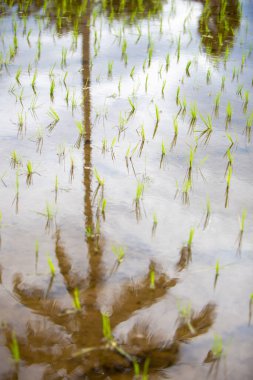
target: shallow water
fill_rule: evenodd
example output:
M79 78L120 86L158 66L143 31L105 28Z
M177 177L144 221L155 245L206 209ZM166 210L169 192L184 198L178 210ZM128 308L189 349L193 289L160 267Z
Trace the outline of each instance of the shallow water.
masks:
M253 176L251 166L253 156L251 136L253 63L252 58L253 0L244 0L241 15L236 1L228 3L223 22L217 23L218 1L210 1L211 9L204 8L203 3L192 1L163 1L157 9L154 2L146 2L143 11L135 13L130 1L119 13L119 2L111 2L116 6L114 15L109 5L93 4L80 11L80 2L66 2L66 14L60 2L51 2L43 9L43 2L32 3L25 26L24 11L1 3L1 55L0 89L1 93L0 230L1 238L0 261L0 379L63 379L92 378L133 379L133 357L139 362L141 372L149 357L149 378L154 379L203 379L207 377L252 379L252 331L250 297L252 293ZM102 313L110 316L113 339L105 339L102 326ZM21 359L16 364L11 351L14 333L17 340ZM14 58L7 60L15 33L16 24L18 44ZM81 310L74 310L73 297L75 289L79 290ZM197 121L191 125L191 107L195 102L198 108ZM243 210L248 211L239 246L240 226ZM222 352L215 357L214 342L222 338ZM59 121L54 123L49 114L50 106L59 114ZM212 130L202 135L209 114L212 121ZM85 136L80 136L75 122L82 122L85 127ZM231 121L225 119L228 101L233 109ZM136 189L139 182L145 187L143 193L137 201ZM227 163L232 169L231 183L227 189ZM191 178L191 188L184 194L184 186L186 178ZM191 228L194 232L192 247L186 246ZM98 186L94 168L104 180L104 185ZM52 260L56 274L51 277L48 257ZM125 256L118 262L116 254L122 246ZM175 117L178 123L178 134L173 143ZM53 78L55 83L54 96L50 98L50 85ZM219 108L215 110L215 96L221 92ZM32 175L27 175L27 161L32 161ZM121 50L126 39L127 64ZM190 151L195 152L192 166L189 171ZM18 163L11 159L13 150L18 154ZM101 207L103 197L107 201L104 214ZM37 69L35 88L30 85ZM108 62L113 62L111 76L108 72ZM63 56L62 49L67 49L66 64ZM206 213L208 197L210 201L210 213ZM130 98L136 108L131 114ZM171 60L166 68L166 54ZM16 73L20 67L21 73L18 79ZM157 123L156 106L160 117ZM162 142L166 152L162 156ZM52 4L59 6L60 14ZM188 76L186 66L190 60ZM46 216L47 203L50 209Z

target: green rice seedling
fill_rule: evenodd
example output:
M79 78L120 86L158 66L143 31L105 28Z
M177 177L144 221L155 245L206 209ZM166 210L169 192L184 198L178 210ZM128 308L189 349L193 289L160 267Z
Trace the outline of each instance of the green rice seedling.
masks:
M190 121L190 131L191 131L196 123L198 112L197 106L196 103L193 103L190 107L191 118Z
M160 164L160 168L161 168L164 158L166 154L166 148L164 142L165 141L162 141L161 148L161 155Z
M75 121L76 127L78 131L79 135L77 140L75 144L75 146L78 150L80 147L81 142L85 137L85 128L84 124L80 121Z
M225 172L225 177L227 173L230 166L232 169L234 159L230 149L229 147L226 152L227 160L228 160Z
M239 223L240 229L238 237L238 242L237 253L241 253L242 242L245 226L245 221L247 216L247 212L246 209L243 209L241 217L239 217Z
M18 124L17 122L18 128L18 132L20 133L22 132L25 125L25 117L24 117L22 112L21 112L17 114L18 118Z
M206 79L206 83L209 84L211 80L211 70L209 69L207 70Z
M192 184L191 179L186 178L183 184L182 191L182 199L184 204L189 204L189 191L191 190L192 186Z
M229 100L226 108L226 124L229 124L231 122L232 116L233 110L232 112L232 107L230 102Z
M119 264L122 262L125 256L125 252L123 247L121 246L113 246L112 249L112 251L116 257Z
M56 112L51 106L48 112L48 115L54 120L49 124L48 128L50 132L51 132L57 123L59 122L60 118L57 112Z
M219 259L216 260L215 269L215 273L214 286L214 290L216 287L217 283L220 272L220 266Z
M242 72L246 61L246 56L247 55L243 54L241 60L241 70Z
M186 324L191 334L194 335L196 332L191 322L192 314L192 307L190 303L183 305L182 306L179 302L177 305L179 314L179 319Z
M229 203L229 192L231 180L232 174L232 167L233 166L229 165L227 173L226 182L225 200L225 208L227 208Z
M152 236L154 236L157 228L158 222L157 216L155 212L153 214L153 221L152 232Z
M21 85L20 79L21 71L22 73L22 69L20 66L17 70L16 74L15 75L16 83L17 81L18 85Z
M139 379L140 373L140 366L136 359L134 359L133 363L134 375L134 379Z
M155 108L156 122L153 134L153 138L154 138L157 131L158 126L160 121L160 112L157 104L155 104Z
M213 132L212 119L210 115L207 115L207 116L206 120L201 114L200 116L201 118L204 123L206 128L202 131L201 132L199 136L199 139L203 138L204 143L205 145L209 142L212 132Z
M122 51L121 49L122 54L122 58L125 62L126 64L127 62L127 42L125 38L124 37L122 44Z
M134 104L133 99L132 101L130 97L128 97L128 101L131 107L130 115L131 115L135 112L136 108Z
M67 85L66 80L68 75L68 71L66 71L63 78L63 83L66 89L67 89Z
M72 113L73 115L74 111L77 107L77 103L75 91L74 89L72 94L71 101L71 105Z
M12 331L11 341L10 345L10 349L12 357L12 358L17 365L19 363L21 359L19 345L17 340L16 335L14 331Z
M207 227L209 223L211 214L211 204L209 196L207 196L206 205L206 213L203 229L205 230Z
M166 80L163 80L161 92L162 92L162 96L164 99L164 92L166 84Z
M96 168L94 168L94 174L97 181L99 188L100 186L102 187L104 186L105 180L101 178L101 177Z
M69 100L70 92L69 88L66 88L66 92L65 99L67 106L69 105Z
M222 76L221 89L221 91L224 91L225 86L225 82L226 78L225 76Z
M152 59L154 48L154 44L151 40L151 43L149 44L148 51L148 67L150 67Z
M38 129L37 127L35 138L36 143L37 147L36 151L40 153L41 155L44 139L44 129L40 127Z
M239 84L237 87L236 94L240 96L242 99L242 91L244 86L242 85L244 84Z
M29 29L26 37L27 42L29 47L31 47L30 38L32 31L32 29Z
M181 103L180 100L180 86L177 87L176 98L176 103L178 107Z
M249 91L245 91L244 93L244 97L243 110L245 114L247 111L249 99Z
M187 241L187 246L190 250L192 246L193 236L194 238L195 229L193 228L191 228L189 234L188 243Z
M252 316L253 302L253 293L251 293L249 299L249 326L251 323Z
M62 68L66 66L67 64L67 48L63 47L62 46L61 57L61 66Z
M80 298L79 289L76 287L73 292L73 305L76 311L80 311L81 309L81 305Z
M54 79L52 79L50 85L50 96L52 102L54 98L55 84L55 83Z
M108 63L108 67L107 72L109 78L112 77L113 65L113 61L109 61Z
M114 338L113 337L111 330L111 327L109 315L106 313L101 313L102 317L102 321L103 333L104 338L108 341L110 341Z
M148 72L145 79L145 91L147 94L148 86L148 81L149 77Z
M211 351L213 355L213 358L217 360L218 359L220 359L223 354L223 344L222 337L216 334L215 333L214 338L213 344L211 350Z
M37 73L37 69L36 69L33 75L32 81L31 84L34 94L36 94L36 85Z
M11 166L14 168L22 166L22 162L21 158L17 153L15 150L11 152Z
M177 63L179 62L181 49L181 36L179 36L177 43L176 55L177 57Z
M192 63L191 61L188 61L186 67L185 71L187 76L190 77L190 67Z
M46 203L45 211L42 213L39 214L43 215L47 219L45 228L47 229L45 230L50 229L52 223L55 217L55 212L52 206L47 202Z
M136 191L136 195L134 200L135 206L135 210L137 221L139 220L141 215L140 204L141 199L143 195L144 189L144 183L139 181L138 180Z
M152 267L150 271L150 289L155 289L155 271L153 267Z
M107 201L104 197L102 200L101 211L104 218L105 218L105 211L107 203Z
M131 70L130 75L130 76L132 79L133 80L135 69L135 65L134 65Z
M185 113L186 115L187 102L185 97L184 97L180 105L181 105L182 109L182 116L184 119Z
M36 59L35 59L37 63L40 59L41 55L41 43L40 34L39 37L37 41L37 48Z
M36 113L36 109L40 106L37 105L37 95L34 95L31 100L31 103L29 109L30 110L33 117L35 118L37 117Z
M160 79L162 79L162 74L163 64L161 64L159 69L158 72Z
M249 144L251 140L251 130L253 123L253 111L250 116L249 115L246 122L246 126L245 131L248 142Z
M47 254L47 261L50 271L52 277L54 277L56 272L55 267L51 258L48 252Z
M168 52L166 55L165 62L166 60L166 67L165 65L166 71L167 73L170 65L170 56Z
M26 170L27 168L26 175L26 182L29 187L32 183L32 177L35 172L34 173L32 162L30 161L28 161L26 165Z
M170 150L171 150L176 146L178 134L178 124L177 117L173 119L173 123L174 135L170 146Z
M49 74L49 78L52 80L54 77L55 76L54 71L56 64L55 62L51 68L50 67Z
M144 365L142 377L142 380L148 380L149 375L148 377L149 370L150 360L150 359L148 356L145 360Z
M220 106L221 92L220 92L216 95L214 105L215 109L215 113L216 115L218 114L219 106Z

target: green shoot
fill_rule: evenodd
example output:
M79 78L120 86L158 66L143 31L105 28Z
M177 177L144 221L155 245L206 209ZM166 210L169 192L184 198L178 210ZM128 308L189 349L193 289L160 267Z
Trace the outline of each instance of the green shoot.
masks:
M76 310L79 311L81 310L81 304L80 300L79 289L77 288L75 288L73 294L73 305Z
M55 275L55 267L51 258L49 255L49 252L47 255L47 260L51 275L53 278Z
M125 255L124 248L121 246L113 246L112 249L112 251L116 257L119 264L122 262Z
M189 234L189 236L187 244L188 248L191 249L193 239L195 231L195 229L193 228L191 228Z
M188 61L186 67L185 72L186 70L186 74L189 78L190 76L190 71L189 70L192 63L191 61Z
M103 334L104 338L109 341L113 339L112 333L111 330L110 319L108 314L104 313L102 313L102 320Z
M13 330L12 335L12 339L10 344L10 348L13 360L17 363L21 362L19 361L21 360L19 347L15 332Z
M94 174L99 186L103 187L105 182L105 180L101 178L101 177L96 168L94 168Z
M222 337L216 334L215 333L213 344L211 350L213 355L215 359L220 359L223 353L223 344Z

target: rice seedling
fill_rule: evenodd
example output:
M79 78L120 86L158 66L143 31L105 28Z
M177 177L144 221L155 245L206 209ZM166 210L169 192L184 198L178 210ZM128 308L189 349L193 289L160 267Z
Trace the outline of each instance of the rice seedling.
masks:
M15 79L19 86L20 84L21 86L20 77L20 76L22 72L22 68L20 66L17 70L16 74L15 75Z
M179 314L179 318L182 322L186 324L191 334L194 335L196 332L191 322L192 316L192 307L190 303L183 305L178 302L177 305L178 310Z
M17 116L18 116L18 124L17 122L18 128L18 134L22 134L24 128L26 124L26 116L27 115L23 116L23 112L19 112Z
M148 67L150 67L153 55L154 48L154 44L151 40L151 42L148 49Z
M193 238L195 233L195 229L193 228L191 228L189 233L189 237L187 242L187 246L190 250L192 246L192 244Z
M216 260L215 269L215 273L214 286L214 290L216 287L217 283L220 272L220 266L219 259Z
M192 188L192 184L191 179L187 179L189 178L185 179L184 184L183 182L182 193L182 199L184 204L189 204L189 192L191 189Z
M79 135L77 140L75 144L75 146L78 150L80 147L81 142L85 137L85 128L84 124L80 121L75 121L76 127L78 131Z
M154 211L153 215L153 219L152 232L152 236L155 236L156 228L157 230L158 221L156 213Z
M207 115L207 116L206 120L201 114L200 116L201 118L204 123L206 128L202 131L201 132L199 136L199 139L203 138L204 143L205 145L209 142L212 132L213 132L212 119L210 115Z
M243 54L241 60L241 71L242 73L246 60L246 56L247 55Z
M180 86L177 87L176 98L176 103L178 107L181 103L180 100Z
M133 80L134 79L135 65L134 65L131 70L130 75L130 76L132 79Z
M29 47L31 47L30 38L32 31L32 29L29 29L26 37L27 42Z
M101 313L102 317L102 321L103 333L104 338L108 341L110 341L114 338L113 337L111 330L111 327L109 315L106 313Z
M177 43L176 55L177 57L177 63L178 63L180 59L181 45L181 36L179 36Z
M150 362L150 358L148 356L145 360L144 365L142 377L142 380L148 380L148 375Z
M74 89L72 95L71 100L71 104L72 114L73 116L74 111L77 107L77 103L75 91Z
M29 187L32 183L32 177L35 172L33 169L33 166L31 161L28 161L26 165L26 170L27 168L26 175L26 182Z
M147 73L145 80L145 91L147 94L148 86L148 82L149 76Z
M107 74L109 78L112 77L113 65L113 61L109 61L108 63Z
M185 71L187 76L190 77L190 67L192 63L191 61L188 61L186 66Z
M196 103L193 103L190 108L191 117L190 122L190 127L189 131L192 131L193 128L196 123L198 112L197 106Z
M63 83L66 89L67 89L67 85L66 80L68 75L68 71L66 71L63 78Z
M203 229L205 230L207 227L209 223L211 214L211 204L209 196L207 196L206 205L206 213Z
M244 84L239 84L237 87L236 94L240 96L242 99L242 91L244 86L242 85Z
M206 83L209 84L211 80L211 70L209 69L207 70L206 79Z
M63 47L62 46L61 57L61 67L64 68L67 64L67 48Z
M50 85L50 96L52 102L54 99L55 84L54 78L53 80L52 78Z
M217 96L216 94L214 105L215 109L215 113L216 115L218 114L219 106L220 106L221 92L219 92L218 94L217 92Z
M221 89L221 91L224 91L225 86L225 82L226 78L225 76L222 76Z
M37 147L36 151L40 153L41 155L44 139L44 129L42 127L38 127L40 128L37 128L35 138L36 143Z
M131 115L135 112L136 108L133 101L130 97L128 97L128 101L131 107L130 114Z
M47 128L48 128L50 132L54 129L55 125L59 122L60 118L58 114L53 107L49 107L51 108L49 109L48 114L53 120L49 125Z
M37 73L37 69L36 69L33 75L32 81L31 84L34 94L36 95L36 87Z
M247 111L249 99L249 91L245 91L244 94L244 99L243 108L243 112L246 113Z
M229 100L226 108L226 125L227 125L231 122L232 116L233 111L232 108L230 101Z
M252 316L253 302L253 293L251 293L249 299L249 326L251 323Z
M150 272L150 289L155 289L155 271L153 266L152 265Z
M165 65L166 71L167 73L170 65L170 56L168 52L166 55L165 62L166 60L166 67Z
M37 51L35 60L37 63L40 59L41 55L41 43L40 34L39 37L37 41Z
M116 256L117 261L119 264L122 263L123 260L125 256L125 252L123 247L121 246L113 246L112 249L113 254Z
M170 146L170 150L171 150L176 146L178 134L178 124L177 117L173 119L173 123L174 135Z
M231 152L230 148L228 148L226 152L227 160L228 160L225 172L225 177L227 173L230 166L232 169L234 158Z
M14 168L22 166L22 162L21 158L15 150L11 152L11 162L10 162L12 167Z
M11 336L10 349L13 361L17 364L19 363L21 359L19 345L17 340L16 335L14 331L13 330Z
M211 349L214 359L220 359L223 353L223 342L222 337L216 334L215 333L213 344Z
M161 155L160 164L160 168L161 168L164 158L166 154L166 148L164 142L165 141L162 141L161 148Z
M51 258L48 252L47 254L47 261L51 275L51 277L54 277L56 272L55 267Z
M74 288L73 295L73 305L76 311L80 311L82 307L81 308L80 295L79 290L76 286L76 288Z
M154 138L157 131L158 126L160 121L160 111L157 104L155 104L155 108L156 122L152 138Z
M250 143L251 139L251 130L253 123L253 111L250 116L247 117L246 126L245 131L248 143Z
M239 223L240 229L237 241L238 241L237 253L241 254L242 241L244 233L245 227L245 221L247 216L247 212L246 209L243 209L241 217L239 217Z
M164 99L164 92L166 84L166 80L163 80L161 92L162 92L162 96Z
M139 181L138 180L136 191L136 195L134 201L135 205L135 209L137 221L139 220L141 215L140 206L140 202L143 195L144 189L144 183Z
M102 178L101 177L96 168L94 168L94 174L98 184L98 187L103 187L105 182L106 181Z
M225 198L225 208L227 208L229 203L229 193L231 180L232 174L232 167L230 164L227 171L226 181L226 185Z

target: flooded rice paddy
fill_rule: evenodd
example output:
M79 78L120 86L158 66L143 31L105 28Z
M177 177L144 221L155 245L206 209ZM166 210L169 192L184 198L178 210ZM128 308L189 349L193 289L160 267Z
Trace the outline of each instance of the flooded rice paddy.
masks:
M175 1L171 0L31 1L2 0L0 4L0 116L0 379L205 379L207 378L252 380L253 331L251 318L253 311L253 170L252 128L253 124L253 0Z

